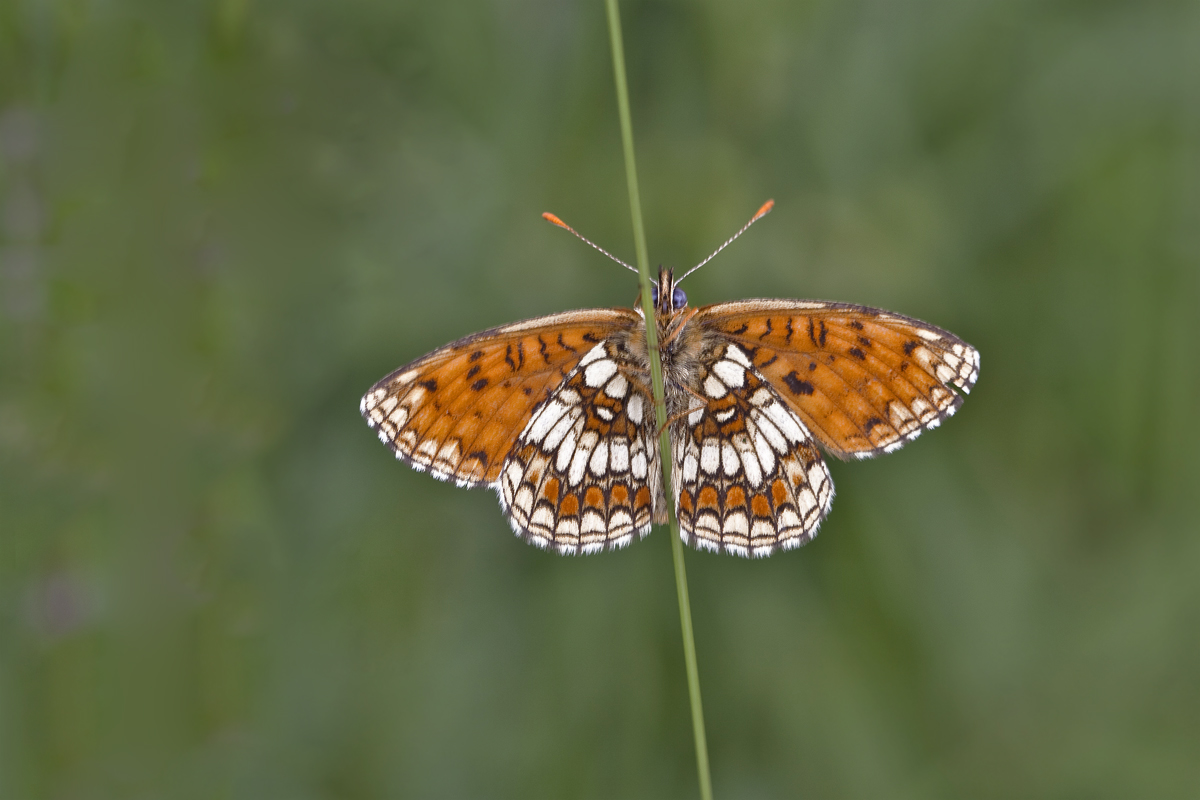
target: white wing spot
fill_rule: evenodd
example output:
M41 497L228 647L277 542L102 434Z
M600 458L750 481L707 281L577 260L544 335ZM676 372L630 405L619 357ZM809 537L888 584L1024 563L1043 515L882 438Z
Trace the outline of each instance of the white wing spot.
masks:
M711 399L719 399L725 396L729 392L725 384L712 375L708 375L703 382L703 388L707 396Z
M546 404L536 418L529 427L528 432L524 438L528 441L540 442L570 408L555 398Z
M774 398L770 390L763 386L756 390L749 399L749 403L753 406L761 408L774 403Z
M690 448L683 461L682 472L682 476L685 481L691 482L696 479L698 463L695 454Z
M789 448L786 439L774 424L759 410L758 410L752 414L752 419L758 429L769 443L774 450L780 453L786 453Z
M582 482L589 459L592 452L581 447L574 452L569 466L568 479L570 485L574 486L578 485Z
M416 386L407 393L404 398L405 402L411 407L416 407L422 403L426 394L425 388L420 386Z
M747 536L749 531L749 523L745 514L739 510L730 514L726 519L724 525L725 532L743 536Z
M552 451L557 448L574 426L575 424L574 414L563 415L541 444L542 449L547 452Z
M542 505L535 510L530 518L530 527L537 527L548 531L553 530L554 524L554 517L551 510L548 506ZM524 493L529 490L523 490Z
M811 511L816 508L816 498L811 490L806 488L796 492L796 503L802 517L807 518Z
M763 410L771 420L788 439L794 442L806 441L807 437L796 416L777 402L770 402Z
M588 510L582 515L580 532L583 534L594 533L601 533L605 532L605 520L600 514L593 510Z
M367 393L360 399L360 412L365 414L368 410L372 409L378 404L380 397L386 395L385 390L379 389Z
M582 481L584 473L593 450L597 445L599 437L594 431L586 431L579 437L578 444L571 458L568 478L570 485L577 485Z
M645 454L642 450L638 450L633 456L631 463L631 472L636 479L645 479L647 475L647 463Z
M436 458L440 462L447 462L453 466L459 461L460 451L460 443L458 439L453 439L446 442L440 450Z
M701 449L700 464L702 470L709 474L714 474L718 469L720 465L720 452L718 441L713 438L709 438L704 441Z
M744 367L752 367L751 363L748 357L740 347L731 344L727 347L724 355L740 364Z
M733 476L737 474L741 463L737 451L730 442L727 441L722 443L722 466L727 476Z
M821 460L818 459L810 468L808 472L808 481L810 486L819 487L825 482L826 478L825 468Z
M760 459L756 457L755 448L750 439L745 433L738 433L733 438L733 444L737 449L747 481L754 487L758 487L762 483L763 474Z
M772 524L766 520L762 519L756 519L753 524L751 530L751 538L774 538L776 531Z
M614 399L623 399L628 392L629 386L627 379L623 375L617 374L607 385L604 391L607 396Z
M611 455L610 458L610 465L612 470L617 473L622 473L628 470L629 466L629 451L628 442L623 439L618 440L613 440L610 446Z
M600 441L593 452L589 464L589 468L594 475L603 476L607 470L608 464L608 443L605 441Z
M722 382L732 389L740 388L744 385L746 368L727 360L723 360L714 365L712 370Z
M579 367L585 367L599 359L607 356L607 352L603 343L601 343L592 348L579 362Z
M556 469L560 472L565 472L570 464L572 456L576 450L577 438L575 431L571 429L564 438L558 449L555 464Z
M697 514L694 520L694 527L697 532L704 532L710 534L711 537L719 537L721 532L719 521L715 513L705 511Z
M643 403L641 394L634 393L626 405L626 413L630 420L636 425L640 425L643 420Z
M587 385L591 388L598 388L602 386L617 373L617 366L615 362L610 359L605 358L596 361L585 368L584 373L584 378Z

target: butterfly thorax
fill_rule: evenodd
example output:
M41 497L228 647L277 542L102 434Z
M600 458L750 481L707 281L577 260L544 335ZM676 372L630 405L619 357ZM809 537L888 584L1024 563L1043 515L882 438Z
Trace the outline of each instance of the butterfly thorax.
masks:
M698 309L688 308L686 297L676 286L671 269L660 266L659 279L655 285L652 297L655 309L655 322L660 350L668 415L675 415L689 407L689 397L694 397L704 355L715 343L707 342L704 331L692 321ZM649 349L644 326L629 330L623 342L631 363L637 366L638 374L632 377L641 382L648 395L651 382Z

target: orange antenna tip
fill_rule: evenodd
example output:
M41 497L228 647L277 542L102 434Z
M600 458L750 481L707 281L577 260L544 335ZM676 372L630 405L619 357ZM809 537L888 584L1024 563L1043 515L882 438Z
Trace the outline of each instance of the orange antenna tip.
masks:
M637 272L637 269L618 258L580 234L555 215L549 212L543 212L542 217L547 221L571 233L592 247L612 260L632 271Z
M774 205L773 199L770 199L763 204L749 221L739 230L706 258L679 278L675 283L679 283L686 277L707 263L741 235L752 225L759 219L771 211Z

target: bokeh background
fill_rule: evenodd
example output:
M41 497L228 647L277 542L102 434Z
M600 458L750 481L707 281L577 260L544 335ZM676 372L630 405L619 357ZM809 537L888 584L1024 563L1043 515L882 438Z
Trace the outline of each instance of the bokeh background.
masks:
M0 7L0 798L694 798L696 778L669 543L665 530L618 554L559 558L516 541L489 492L458 490L398 465L357 416L359 394L394 367L472 330L570 308L631 304L633 277L538 217L549 209L621 256L633 254L605 19L600 2L122 2L13 0ZM876 305L935 322L982 350L977 390L949 424L886 459L832 466L839 498L813 545L761 562L687 554L715 789L719 798L1164 798L1200 796L1200 123L1200 7L1193 3L904 0L725 3L626 2L622 7L641 182L652 261L691 266L773 196L777 210L686 285L694 304L749 297L819 297Z

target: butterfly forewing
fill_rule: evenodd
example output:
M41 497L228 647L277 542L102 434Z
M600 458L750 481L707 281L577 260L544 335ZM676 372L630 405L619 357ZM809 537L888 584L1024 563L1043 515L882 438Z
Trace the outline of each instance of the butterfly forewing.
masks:
M584 356L575 369L536 411L518 438L503 466L498 489L502 504L516 533L530 542L566 553L586 553L629 544L635 534L648 535L657 507L661 516L661 473L653 435L652 402L629 376L636 371L622 342L616 339L596 346Z
M751 364L748 353L736 344L728 343L709 349L703 360L695 383L704 399L673 427L673 455L677 513L685 542L704 549L720 550L743 556L766 556L778 549L798 547L811 539L830 507L834 489L828 470L809 432L776 391Z
M568 376L585 354L614 331L627 330L642 319L629 309L599 309L561 313L509 325L475 334L445 346L397 370L371 387L359 405L363 417L399 458L442 479L452 479L465 486L496 483L503 463L537 406Z
M756 369L770 382L826 450L839 457L867 457L894 450L955 412L963 400L951 387L969 392L978 375L979 358L977 350L946 331L911 318L864 306L816 301L753 300L707 306L698 312L695 322L736 342L749 354Z

